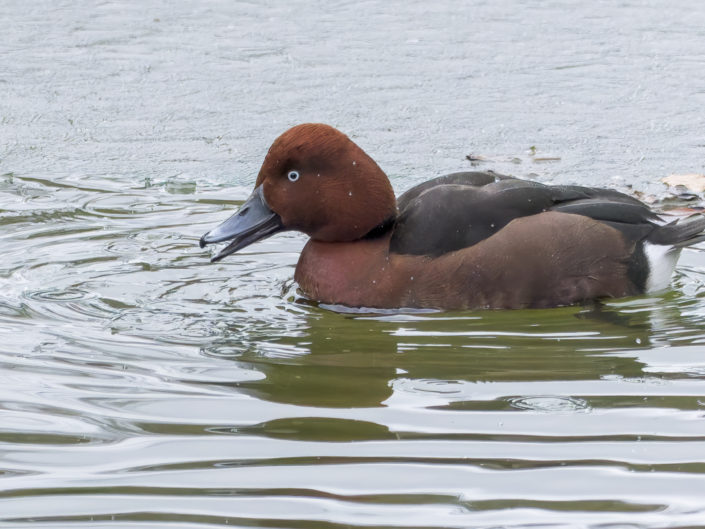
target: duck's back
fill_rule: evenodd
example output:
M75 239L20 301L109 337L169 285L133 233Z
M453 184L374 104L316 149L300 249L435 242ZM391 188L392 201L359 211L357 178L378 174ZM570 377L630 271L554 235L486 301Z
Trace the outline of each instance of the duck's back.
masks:
M425 182L406 191L398 200L399 215L391 243L391 250L396 253L435 257L471 246L499 232L512 220L551 211L581 215L610 224L629 233L630 238L640 239L645 237L657 226L658 216L638 200L613 190L572 186L550 186L530 181L512 178L490 172L466 172L447 175Z

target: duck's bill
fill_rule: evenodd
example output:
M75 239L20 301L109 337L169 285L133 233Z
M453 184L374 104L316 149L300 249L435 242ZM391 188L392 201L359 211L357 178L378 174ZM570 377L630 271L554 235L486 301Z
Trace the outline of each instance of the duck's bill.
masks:
M211 262L215 262L255 242L284 230L280 216L270 209L264 198L261 184L234 215L212 230L202 236L199 243L201 248L207 245L227 241L232 241L227 246L211 259Z

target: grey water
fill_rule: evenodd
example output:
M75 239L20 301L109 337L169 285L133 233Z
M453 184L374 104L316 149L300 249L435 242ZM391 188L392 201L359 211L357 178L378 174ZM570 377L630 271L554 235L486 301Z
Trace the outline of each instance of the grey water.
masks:
M270 527L274 528L659 527L705 526L705 245L684 251L670 290L648 296L550 310L353 313L301 301L291 277L304 236L280 234L213 265L197 238L230 214L248 195L265 152L275 136L299 122L319 121L338 127L374 157L400 192L426 179L457 170L490 169L540 181L612 187L643 198L661 209L702 207L702 196L668 188L660 181L669 174L705 173L705 4L698 2L538 2L226 1L60 2L3 0L0 14L0 528L142 528Z

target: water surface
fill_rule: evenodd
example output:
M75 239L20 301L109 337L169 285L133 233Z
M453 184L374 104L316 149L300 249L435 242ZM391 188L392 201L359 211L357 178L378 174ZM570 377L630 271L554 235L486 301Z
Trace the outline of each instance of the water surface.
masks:
M416 2L161 2L7 2L0 7L0 312L0 527L85 528L199 528L223 526L294 528L645 527L705 526L705 253L698 247L684 251L671 291L582 307L520 311L351 313L300 301L291 277L305 237L288 232L257 244L214 265L197 245L198 237L223 219L247 197L267 147L286 128L304 121L326 121L350 135L380 163L399 192L431 176L477 166L543 181L611 186L672 207L672 193L659 181L670 173L705 172L705 79L705 7L699 2L586 3ZM486 159L472 165L467 154Z

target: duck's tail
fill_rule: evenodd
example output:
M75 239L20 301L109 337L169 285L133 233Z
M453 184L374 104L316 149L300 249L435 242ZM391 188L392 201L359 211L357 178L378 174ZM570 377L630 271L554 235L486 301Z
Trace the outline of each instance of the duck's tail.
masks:
M658 245L668 246L674 249L681 249L705 240L705 217L701 214L695 214L683 219L679 219L664 225L658 227L647 237L646 242Z

